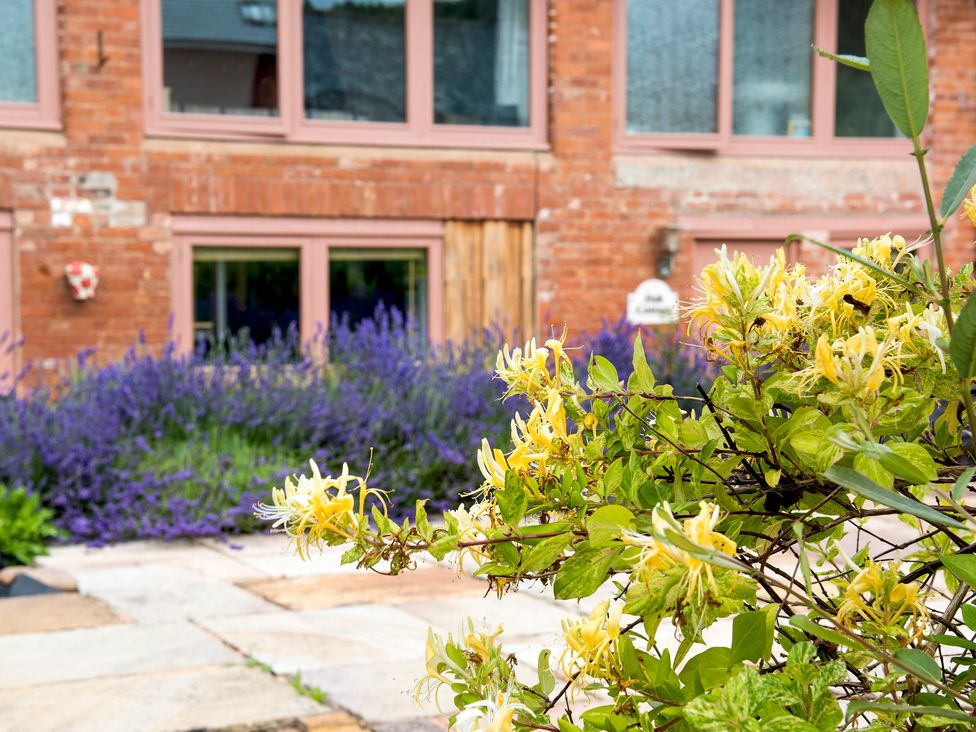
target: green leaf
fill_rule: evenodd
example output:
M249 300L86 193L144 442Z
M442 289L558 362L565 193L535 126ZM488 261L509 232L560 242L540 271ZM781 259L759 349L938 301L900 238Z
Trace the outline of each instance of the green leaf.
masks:
M504 520L511 525L517 525L524 515L527 508L528 498L516 471L508 471L506 474L504 490L496 491L496 502Z
M651 370L647 362L640 334L638 333L634 343L634 350L632 362L633 366L633 377L638 388L643 392L651 392L655 385L655 379Z
M902 648L894 653L894 658L902 664L910 669L915 675L924 680L941 681L942 677L941 667L931 656L920 650L912 648Z
M968 193L976 183L976 144L973 144L961 158L957 164L953 173L943 192L940 214L943 220L956 211Z
M937 470L936 465L930 454L922 445L904 442L890 442L885 445L887 454L882 454L879 461L883 467L895 475L912 484L926 484L937 477Z
M971 467L962 472L955 482L951 492L952 499L958 502L962 497L976 473L976 468Z
M949 355L961 379L969 382L976 374L976 296L971 294L957 317L952 333L949 349Z
M964 604L961 609L963 620L967 627L971 630L976 630L976 605L968 604Z
M436 560L440 561L444 559L448 553L456 549L458 540L458 535L448 535L440 538L428 546L428 551Z
M701 693L709 690L725 682L729 675L730 659L730 649L726 647L713 647L705 650L688 660L680 672L679 677L683 684L691 687Z
M593 512L586 520L586 526L592 546L602 546L619 537L623 529L633 529L635 522L634 514L628 509L619 505L605 505Z
M549 695L555 687L555 678L552 672L549 661L551 654L551 649L543 649L539 654L537 664L539 683L536 689L545 696Z
M858 714L871 711L892 714L931 715L961 721L972 724L973 717L960 710L936 706L901 705L885 701L856 700L849 703L845 719L849 720Z
M862 71L871 72L870 62L867 58L859 56L844 54L835 54L827 51L815 45L812 46L818 55L836 62Z
M428 519L427 514L425 509L426 499L416 501L415 520L415 527L422 538L426 541L430 541L433 534L433 528Z
M866 54L870 64L872 77L888 116L898 129L907 137L917 140L921 135L928 115L929 103L928 72L925 41L916 11L911 0L876 0L872 4L865 23L865 40Z
M524 572L540 572L550 567L561 555L572 539L572 535L568 533L563 535L548 538L541 541L524 552L521 568Z
M930 640L941 645L956 647L972 650L976 650L976 642L962 637L945 634L937 634L930 637Z
M969 555L956 554L948 556L942 558L942 564L958 579L966 583L971 587L976 587L976 555Z
M772 648L775 616L763 610L738 613L733 619L732 638L729 662L730 666L741 661L749 661L756 662L768 658Z
M852 641L840 633L829 628L819 625L806 615L794 615L789 619L789 624L810 635L820 638L836 645L841 645L848 646L852 645Z
M874 502L917 517L936 525L965 528L964 524L914 499L884 488L868 478L850 469L835 464L824 472L823 476L832 482Z
M619 387L619 378L615 366L604 357L598 355L594 356L589 368L589 375L592 385L606 391L616 391Z
M565 562L557 573L553 588L556 599L576 599L592 595L606 580L611 565L620 550L613 548L587 548L576 553Z

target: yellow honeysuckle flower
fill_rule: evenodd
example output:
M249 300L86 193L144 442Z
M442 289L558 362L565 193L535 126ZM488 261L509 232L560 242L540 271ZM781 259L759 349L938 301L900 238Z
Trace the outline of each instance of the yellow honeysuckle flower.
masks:
M493 506L490 502L474 503L469 511L462 503L457 509L445 511L445 517L452 517L457 523L457 535L459 544L482 541L487 538L488 532L493 526L492 513ZM489 559L489 555L483 546L460 546L457 551L456 560L459 570L463 567L464 556L470 556L473 560L479 566Z
M567 644L560 661L563 671L567 677L576 678L576 685L582 685L588 678L609 678L617 674L617 643L620 636L623 605L619 603L611 610L609 601L603 601L596 606L588 618L576 621L564 620L562 624L564 638Z
M525 705L512 700L514 690L510 688L505 691L498 691L487 699L473 702L465 706L456 716L454 729L458 732L515 732L515 715L520 712L531 714L531 710Z
M815 349L813 363L795 374L801 390L823 377L839 386L844 393L862 400L877 395L888 377L896 384L902 380L895 340L890 334L880 344L872 327L862 327L851 337L837 340L830 344L825 335L821 336Z
M582 444L577 435L569 436L567 426L567 419L564 402L558 390L553 388L549 390L548 402L545 408L537 402L526 422L517 412L511 424L512 441L515 448L508 458L510 468L530 469L534 465L536 473L545 473L547 464L553 461L559 462L574 458L582 449Z
M928 610L919 594L918 583L899 583L898 562L892 562L887 569L872 561L858 573L844 591L842 603L837 613L837 621L849 626L858 619L875 623L883 627L899 624L905 616L910 617L912 625L912 638L917 639L923 637L928 620Z
M964 200L963 205L965 213L970 219L974 226L976 226L976 185L974 185L970 191L967 198Z
M531 398L535 398L546 392L549 387L560 384L560 361L569 361L564 349L565 330L560 338L547 340L544 347L537 347L535 338L528 341L523 348L515 348L510 351L506 343L496 358L496 375L508 385L506 396L523 392ZM553 355L553 374L549 370L549 354Z
M833 348L827 336L822 334L818 340L815 352L815 365L822 375L836 385L839 381L836 364L833 355Z
M273 487L271 505L260 503L255 506L255 515L260 519L273 521L272 531L281 531L295 538L298 554L304 558L308 558L308 548L311 543L319 544L329 533L352 541L358 533L358 518L364 514L366 499L370 496L377 498L385 509L385 499L380 491L368 488L364 478L350 475L348 465L344 463L341 474L334 478L330 475L323 477L315 461L310 459L311 476L299 475L296 482L290 477L286 478L284 488ZM353 496L349 491L350 483L356 484L354 490L358 490L358 511Z
M928 356L930 352L925 346L919 347L916 335L923 336L928 342L930 348L934 350L940 361L942 373L946 372L945 354L938 344L938 340L944 336L944 317L940 308L934 305L930 305L918 313L914 312L910 303L905 303L906 312L887 319L888 332L893 338L897 338L896 345L897 355L901 355L904 348L919 356Z
M860 238L851 253L870 260L883 267L890 270L898 263L907 250L906 240L900 235L893 236L889 233L871 240ZM892 251L896 253L892 259Z
M480 664L484 664L493 656L499 654L499 648L496 644L497 637L503 633L503 627L499 625L494 632L489 633L475 630L474 624L469 618L468 625L468 631L463 637L463 644L471 659Z
M482 488L486 493L493 489L504 489L506 474L510 467L507 459L500 449L492 449L487 439L483 438L481 447L477 456L478 465L485 480Z
M718 590L711 565L681 549L673 546L656 536L647 536L631 531L624 531L622 537L623 543L641 547L641 553L634 571L637 578L645 582L649 581L654 573L668 570L677 565L685 565L686 601L703 594L703 577L711 592L717 594ZM669 528L678 528L693 543L703 548L718 551L729 556L735 556L736 544L726 536L714 530L721 518L719 506L701 500L699 513L693 517L686 519L679 525L674 517L669 504L665 503L655 508L652 514L652 526L659 535Z

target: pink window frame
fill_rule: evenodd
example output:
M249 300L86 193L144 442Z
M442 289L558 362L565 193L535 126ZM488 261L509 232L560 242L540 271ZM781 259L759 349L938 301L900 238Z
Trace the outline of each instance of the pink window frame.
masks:
M329 249L334 248L424 249L427 253L428 303L428 336L432 343L441 342L443 333L443 226L440 222L413 220L265 218L222 216L180 216L173 219L174 243L172 253L173 338L179 349L187 353L193 346L193 281L192 268L194 247L261 248L298 249L300 268L300 334L303 343L311 343L321 325L327 329L330 317L328 282Z
M888 233L901 235L910 243L927 234L928 221L924 214L894 214L869 216L819 216L797 215L784 216L704 217L683 217L678 220L677 227L694 241L722 241L732 243L739 241L782 241L791 233L798 233L839 246L854 245L858 238L872 238ZM788 253L790 261L798 261L798 242L795 242Z
M13 381L16 376L17 360L17 350L13 346L19 339L16 320L17 293L16 289L15 262L12 234L12 218L10 212L0 212L0 336L7 334L0 344L0 395L8 393L13 386Z
M0 127L57 130L61 128L60 113L60 94L58 76L58 48L56 0L34 0L35 70L37 102L16 102L4 101L0 102Z
M717 131L713 133L628 133L626 129L627 95L627 0L614 0L614 40L612 82L615 151L622 153L650 153L679 150L703 150L721 154L815 156L842 156L899 157L911 152L908 139L834 137L836 66L834 62L820 57L811 49L811 136L807 138L789 138L785 136L737 136L732 133L733 108L734 0L719 0L719 34L716 117ZM814 0L813 38L816 45L827 50L836 50L837 39L836 26L840 0ZM925 28L929 0L917 0L918 14Z
M433 120L433 0L406 0L406 122L399 123L334 121L305 119L303 98L303 34L300 4L297 0L277 0L279 116L254 118L245 116L168 113L162 110L163 83L161 0L141 0L144 91L144 109L147 134L152 136L244 140L276 139L290 142L387 146L458 147L522 150L547 150L547 0L529 0L529 125L525 127L503 127L435 124Z

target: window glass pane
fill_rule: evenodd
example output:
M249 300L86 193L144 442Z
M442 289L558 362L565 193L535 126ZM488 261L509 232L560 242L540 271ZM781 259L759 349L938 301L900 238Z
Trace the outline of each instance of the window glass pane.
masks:
M305 0L303 12L305 109L307 118L402 122L405 118L405 0Z
M193 277L194 295L194 339L205 338L210 344L226 342L230 338L261 344L269 340L276 329L283 332L293 325L299 326L299 254L297 249L266 249L194 249Z
M529 122L529 19L528 0L434 0L434 118L436 123L507 126L527 126Z
M277 33L276 0L162 0L162 11L164 110L171 112L269 116L278 114Z
M416 323L423 333L427 329L427 275L426 254L424 250L353 250L331 249L330 254L329 291L331 312L341 317L348 317L351 324L373 316L379 305L395 309Z
M870 74L837 63L836 68L836 92L835 137L890 137L899 135L887 116ZM838 53L865 56L864 34L864 25L872 0L840 0L838 11Z
M0 54L8 61L0 66L0 100L15 102L37 102L35 39L33 0L6 0L3 5L3 23L0 29Z
M627 8L627 131L632 132L680 132L703 133L716 131L716 103L719 26L719 0L629 0Z
M813 0L736 0L734 10L734 57L733 134L778 136L809 137L811 133L811 74L813 30Z

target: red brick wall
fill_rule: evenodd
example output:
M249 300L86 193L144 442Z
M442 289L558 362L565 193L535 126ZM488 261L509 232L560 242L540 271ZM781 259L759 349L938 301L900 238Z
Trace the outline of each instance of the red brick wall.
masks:
M541 325L569 323L574 331L597 327L602 316L614 320L622 314L627 291L656 272L660 226L685 216L722 215L775 217L790 214L844 215L921 211L911 160L727 158L692 155L620 156L613 155L611 95L612 5L609 0L552 0L550 8L550 152L537 154L459 150L381 149L262 143L144 139L139 0L60 0L58 13L63 133L0 132L0 208L14 212L19 294L18 322L27 340L24 356L37 359L69 354L92 344L110 355L131 344L141 327L154 344L165 340L170 302L170 217L174 214L209 214L536 220L538 309ZM939 189L959 155L976 137L976 7L971 0L931 0L934 99L932 129L934 175ZM103 278L96 299L81 305L70 300L63 278L64 264L77 258L98 264ZM52 199L91 200L93 214L76 213L70 226L52 227L51 204ZM82 178L93 171L109 172L117 183L114 204L83 191ZM672 280L686 294L691 278L691 237L685 237ZM959 226L950 236L954 264L971 259L972 230ZM99 67L96 38L101 30L106 62Z

